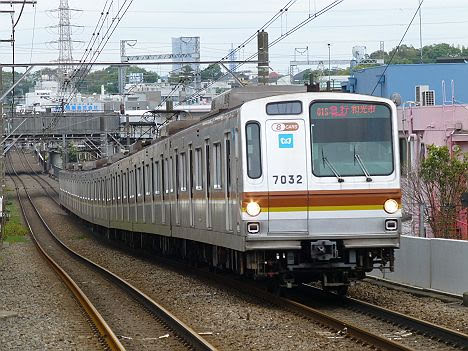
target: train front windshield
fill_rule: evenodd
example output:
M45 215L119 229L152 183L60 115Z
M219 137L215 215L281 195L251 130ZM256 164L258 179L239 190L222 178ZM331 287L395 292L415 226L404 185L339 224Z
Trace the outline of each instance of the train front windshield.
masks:
M367 173L371 176L381 176L390 175L394 169L393 158L391 108L384 104L328 101L312 103L310 107L310 122L313 174L318 177L330 177L363 176Z

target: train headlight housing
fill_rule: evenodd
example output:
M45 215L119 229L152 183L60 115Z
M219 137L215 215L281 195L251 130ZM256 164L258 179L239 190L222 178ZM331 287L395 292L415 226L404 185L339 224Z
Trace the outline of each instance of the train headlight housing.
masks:
M384 209L387 213L392 214L396 213L398 210L399 206L397 201L393 199L388 199L384 204Z
M251 201L251 202L247 204L246 210L247 214L253 217L254 217L260 214L261 210L261 208L257 202Z

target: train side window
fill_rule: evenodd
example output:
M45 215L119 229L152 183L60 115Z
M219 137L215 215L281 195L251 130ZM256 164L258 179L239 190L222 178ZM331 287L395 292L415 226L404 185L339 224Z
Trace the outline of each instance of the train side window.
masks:
M129 169L127 172L127 185L126 183L127 189L127 194L129 201L131 197L131 182L132 171Z
M145 191L145 195L151 195L152 191L151 183L150 170L149 164L146 164L144 169L145 169L144 177Z
M116 189L117 193L117 200L120 200L121 188L121 175L119 175L121 174L117 175L117 185L116 183L117 191Z
M225 150L224 154L225 158L225 168L226 190L227 193L231 192L231 145L230 134L226 132L225 137Z
M106 199L106 191L107 183L105 178L103 178L102 181L102 189L101 187L102 192L102 196L101 197L103 206L105 204L107 200Z
M268 103L266 106L266 111L268 115L298 115L302 113L302 102L300 101L283 101L285 102L280 102Z
M262 176L261 153L260 125L256 122L248 122L246 125L246 135L247 167L247 173L250 179L257 179Z
M222 169L221 148L221 143L215 143L213 144L214 162L214 178L213 187L216 189L221 189L222 187Z
M116 175L112 176L112 181L111 186L112 188L111 192L112 190L112 201L115 201L116 197L116 176L114 176Z
M134 169L133 178L133 186L132 190L134 193L134 197L136 197L140 190L138 189L137 188L139 181L139 175L138 177L139 172L137 172L137 168L135 165ZM138 168L139 170L141 169L139 168Z
M136 189L137 185L136 178L137 176L136 171L136 167L134 167L134 169L132 171L132 186L131 190L132 194L132 198L135 198L137 193Z
M203 179L202 158L202 149L200 148L196 148L195 151L195 176L196 174L195 181L195 186L196 190L202 190L203 188Z
M131 170L129 173L129 198L134 198L134 170Z
M136 188L137 196L140 197L141 197L142 193L142 189L141 174L141 167L139 167L137 168L136 181Z
M168 160L167 157L164 161L164 175L163 173L164 179L164 191L166 194L169 193L169 188L168 177L169 179L168 172Z
M153 180L154 194L160 194L160 165L158 161L155 161L153 165L154 169L153 170Z
M131 193L131 171L128 169L127 168L126 183L125 181L126 193L127 197L128 201L129 201Z
M206 141L205 139L205 162L206 182L206 192L208 193L210 192L211 182L211 165L210 150L210 146L208 138Z
M169 159L168 173L169 183L169 189L171 193L174 191L174 187L173 174L174 172L173 167L174 167L173 163L173 159L172 155Z
M122 178L122 195L123 199L126 199L127 197L127 184L126 186L127 178L127 174L125 173L123 173Z
M106 190L105 196L106 194L106 202L110 202L111 198L111 189L110 191L111 185L111 178L110 176L105 178L106 187L105 192Z
M180 179L179 177L180 185L180 190L182 191L186 191L187 189L187 162L186 153L181 153L180 156L180 164L179 168L180 172Z

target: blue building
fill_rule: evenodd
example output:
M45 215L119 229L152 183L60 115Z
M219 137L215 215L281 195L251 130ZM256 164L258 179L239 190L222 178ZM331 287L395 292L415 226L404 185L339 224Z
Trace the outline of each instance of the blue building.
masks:
M436 63L432 64L405 64L389 65L383 77L382 75L387 65L367 68L355 71L349 79L348 83L343 85L344 90L354 93L365 94L390 98L393 93L398 93L401 97L401 102L410 101L414 101L426 106L437 105L448 104L452 104L452 86L454 93L454 99L459 103L468 103L468 63Z

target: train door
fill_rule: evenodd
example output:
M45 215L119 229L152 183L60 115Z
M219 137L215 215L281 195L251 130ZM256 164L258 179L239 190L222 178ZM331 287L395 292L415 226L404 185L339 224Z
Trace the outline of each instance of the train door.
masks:
M143 180L144 164L142 163L143 164L138 163L139 165L136 169L136 201L137 215L136 222L143 223L144 223L144 193Z
M128 223L130 221L129 202L129 177L130 173L128 167L125 172L123 174L123 200L125 211L124 209L125 215L124 222Z
M117 205L118 217L115 218L119 221L123 221L123 210L122 191L122 172L121 170L117 177Z
M147 163L145 164L144 179L144 221L152 224L153 194L153 185L152 181L153 177L152 173L153 169L153 158L151 158L149 164Z
M133 214L133 222L137 223L138 221L138 199L137 178L138 180L137 166L135 165L133 169L132 178L132 185L133 201L133 205L134 209Z
M189 161L188 170L188 181L189 203L189 216L190 226L193 227L194 225L194 206L193 202L194 188L194 173L193 154L192 145L189 146L189 150L188 163Z
M232 199L232 173L231 144L232 140L231 137L231 133L226 133L224 140L224 165L225 169L224 171L225 175L224 179L225 199L225 215L226 231L232 231L233 227L233 215L234 215Z
M157 161L153 161L153 196L152 219L152 223L160 223L161 219L160 217L156 222L156 214L162 213L162 208L163 204L162 201L162 197L163 191L161 191L161 177L160 164L163 162Z
M212 206L211 199L211 169L210 154L210 150L209 139L205 139L205 168L206 176L205 193L206 227L208 228L212 228L212 215L211 204Z
M177 150L175 150L174 169L174 191L175 213L175 223L180 226L179 198L180 186L180 182L181 178L179 172L180 174L181 168L180 170L179 160L181 156L177 153Z
M170 210L169 181L168 168L169 170L168 163L169 163L168 158L164 158L166 159L162 159L162 169L163 193L162 200L163 198L162 215L162 223L165 224L170 224Z
M267 159L265 163L267 167L269 198L269 233L308 232L308 203L306 137L306 130L304 121L300 119L286 119L284 120L266 120L266 131Z

